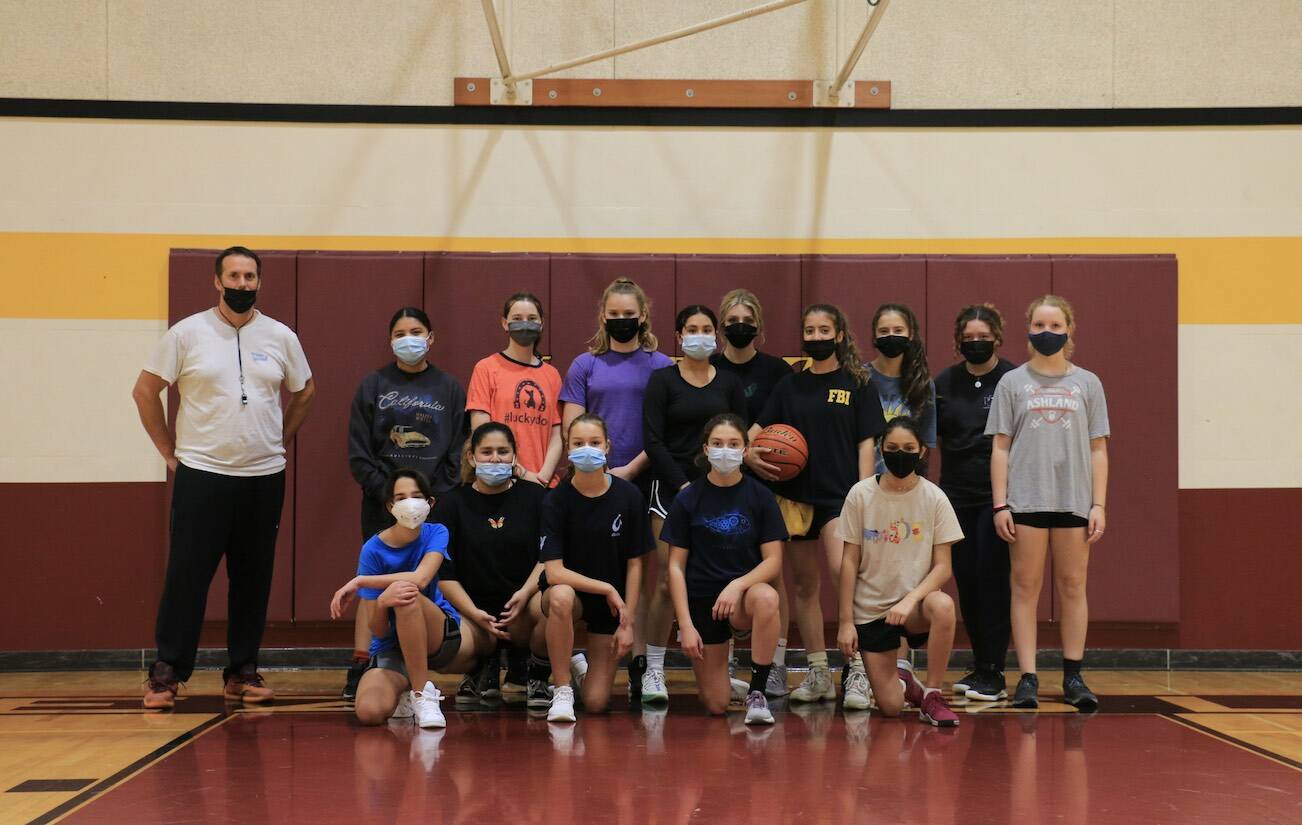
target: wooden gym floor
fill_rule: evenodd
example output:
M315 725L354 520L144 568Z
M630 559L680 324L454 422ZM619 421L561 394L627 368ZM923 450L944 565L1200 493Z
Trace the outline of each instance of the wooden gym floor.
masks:
M827 705L790 708L775 702L776 726L747 730L737 714L708 719L696 705L689 673L672 672L669 712L618 711L558 727L518 707L459 708L446 699L447 729L429 732L398 724L360 728L337 697L342 671L268 672L280 699L268 709L228 708L221 698L218 672L198 672L171 713L146 713L138 705L143 672L0 673L0 823L360 823L364 822L515 823L841 823L864 822L973 823L1302 823L1302 673L1092 671L1089 684L1102 696L1103 711L1087 718L1052 700L1058 674L1043 673L1045 701L1037 713L978 703L957 708L963 721L957 730L935 730L910 715L897 721Z

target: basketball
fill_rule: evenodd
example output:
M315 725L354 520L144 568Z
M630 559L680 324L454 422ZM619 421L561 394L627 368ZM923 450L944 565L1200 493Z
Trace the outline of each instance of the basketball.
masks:
M798 430L788 424L773 424L764 428L752 443L752 446L769 448L772 452L766 453L762 456L764 461L779 468L778 480L787 481L796 477L804 468L808 459L808 448L805 438Z

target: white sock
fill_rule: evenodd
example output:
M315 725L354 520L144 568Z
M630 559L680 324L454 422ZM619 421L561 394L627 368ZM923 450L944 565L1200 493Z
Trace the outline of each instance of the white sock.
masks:
M648 645L647 646L647 665L648 671L653 670L663 672L666 647Z
M774 666L785 667L785 658L787 650L787 638L780 638L775 649L772 665Z
M905 659L901 659L897 658L897 667L908 671L913 673L913 665L909 660Z
M583 653L576 653L571 655L571 663L573 664L586 663L586 658Z
M937 688L924 687L924 697L931 693L936 693L940 690Z

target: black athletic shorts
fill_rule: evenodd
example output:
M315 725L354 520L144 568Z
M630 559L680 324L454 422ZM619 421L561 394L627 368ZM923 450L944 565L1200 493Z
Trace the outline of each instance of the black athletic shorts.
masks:
M680 490L657 479L651 481L648 496L648 512L663 519L667 518L671 506L679 491Z
M1013 512L1013 518L1014 524L1043 529L1088 527L1088 519L1066 512L1033 512L1025 513Z
M585 622L589 634L606 635L613 635L619 627L619 616L611 614L609 605L604 597L590 593L576 590L575 594L581 613L580 619ZM544 594L549 587L545 572L540 577L540 589Z
M860 651L878 653L897 651L901 638L907 638L910 649L919 649L925 646L929 638L929 632L909 635L903 625L889 625L883 617L868 623L856 625Z
M822 529L831 521L839 517L841 513L841 507L834 507L819 505L812 505L813 513L809 529L803 534L794 534L790 536L789 541L815 541L819 539Z
M458 621L450 616L445 616L445 622L443 640L438 650L427 656L427 669L436 672L440 672L451 663L459 651L461 639L461 634ZM404 677L408 676L402 652L399 648L390 648L373 655L368 662L368 669L377 668L390 670L401 673ZM412 689L419 690L424 687L412 685Z

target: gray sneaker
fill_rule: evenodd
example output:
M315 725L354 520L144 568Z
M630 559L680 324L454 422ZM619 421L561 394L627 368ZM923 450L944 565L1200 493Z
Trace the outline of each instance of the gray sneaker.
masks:
M810 669L801 683L790 695L791 701L799 703L808 703L835 700L836 694L829 669L824 667Z
M768 679L765 686L765 693L768 698L781 698L787 696L790 692L787 680L787 667L784 665L778 665L774 664L771 668Z

